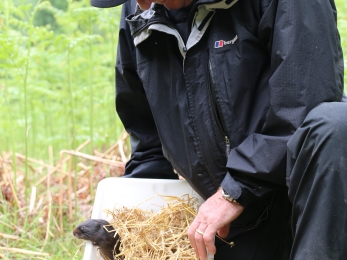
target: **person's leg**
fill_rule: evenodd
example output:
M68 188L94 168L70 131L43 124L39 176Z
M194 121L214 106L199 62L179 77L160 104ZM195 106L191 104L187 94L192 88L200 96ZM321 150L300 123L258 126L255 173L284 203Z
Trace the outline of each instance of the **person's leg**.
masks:
M303 124L296 132L288 143L288 156L287 183L289 187L289 197L293 204L292 226L294 237L294 241L291 253L291 259L300 260L324 260L347 259L347 103L341 102L334 102L321 104L309 113Z

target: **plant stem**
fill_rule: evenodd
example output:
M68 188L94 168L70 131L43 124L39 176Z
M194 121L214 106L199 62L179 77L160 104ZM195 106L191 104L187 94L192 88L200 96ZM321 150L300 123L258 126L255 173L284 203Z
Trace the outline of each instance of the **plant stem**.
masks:
M93 96L94 98L93 87L94 82L93 73L93 63L94 65L93 58L93 44L90 40L89 45L89 71L90 69L89 78L89 92L90 100L89 108L90 106L89 117L89 124L90 134L89 132L90 138L90 154L93 154L94 145L93 141L94 131L94 107ZM93 26L91 16L89 13L89 35L92 35L93 31ZM94 163L91 163L90 173L90 183L93 183L94 167ZM94 190L93 185L90 185L90 192L91 196L94 196ZM76 202L77 204L77 199Z

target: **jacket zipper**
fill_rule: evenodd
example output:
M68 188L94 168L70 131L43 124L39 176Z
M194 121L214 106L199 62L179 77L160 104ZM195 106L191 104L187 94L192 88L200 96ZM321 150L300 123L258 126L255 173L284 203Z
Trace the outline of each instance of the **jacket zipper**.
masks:
M230 151L230 141L226 133L226 126L223 120L222 119L220 111L221 111L220 104L218 101L218 97L216 95L217 91L210 59L209 59L208 63L208 67L209 73L208 72L209 82L209 87L211 99L211 104L213 112L213 114L216 120L217 124L217 125L220 131L224 136L225 142L225 147L226 157L228 158ZM260 223L268 217L268 213L272 205L273 201L275 195L274 194L269 204L265 209L257 220L254 226L240 233L242 234L258 227Z
M230 151L230 141L228 136L226 133L226 127L222 119L222 117L220 111L220 105L218 99L216 95L216 86L214 81L214 77L212 69L211 61L209 59L208 64L208 83L211 100L211 105L214 117L217 123L217 125L221 133L224 137L225 145L225 154L227 158L228 158Z

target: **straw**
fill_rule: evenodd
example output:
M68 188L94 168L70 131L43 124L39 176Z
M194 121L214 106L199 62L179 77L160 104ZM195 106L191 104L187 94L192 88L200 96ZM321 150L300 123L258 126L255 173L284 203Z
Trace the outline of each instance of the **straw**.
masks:
M150 260L197 259L188 239L187 232L190 224L196 215L198 205L198 199L185 195L181 197L158 195L165 201L165 205L161 207L159 211L155 213L143 210L137 207L133 208L120 207L113 210L105 210L107 214L111 216L110 224L113 226L114 230L108 230L108 232L117 231L121 239L120 249L121 253L115 256L115 259L143 259Z

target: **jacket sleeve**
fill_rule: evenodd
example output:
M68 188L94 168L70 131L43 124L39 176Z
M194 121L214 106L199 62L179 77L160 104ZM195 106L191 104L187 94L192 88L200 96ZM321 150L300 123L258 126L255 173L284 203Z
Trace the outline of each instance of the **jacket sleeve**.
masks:
M171 164L163 157L162 148L156 128L142 84L136 72L136 64L135 49L128 25L125 21L125 17L130 14L135 10L136 0L129 0L123 5L122 10L118 43L116 70L116 108L119 116L126 130L130 135L130 139L132 152L130 160L126 163L125 173L124 177L147 178L177 179L178 175L174 173Z
M269 89L270 105L262 131L249 136L239 146L232 150L228 159L227 166L228 172L221 186L243 205L247 205L252 201L286 185L286 167L287 143L292 135L301 124L309 111L322 102L341 101L343 90L343 60L340 39L336 24L336 8L333 0L272 0L266 7L259 24L258 34L261 41L267 46L271 59L271 76L268 83Z

